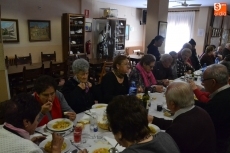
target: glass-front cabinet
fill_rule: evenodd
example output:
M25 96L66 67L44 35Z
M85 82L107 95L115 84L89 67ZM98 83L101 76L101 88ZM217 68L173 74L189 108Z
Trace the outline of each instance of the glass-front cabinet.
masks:
M63 56L63 61L65 61L69 55L70 54L84 53L86 51L84 51L85 27L85 19L84 15L78 14L74 14L64 13L62 17L62 30Z
M94 50L94 57L100 59L100 58L107 59L107 58L111 59L117 55L120 54L124 54L125 52L125 35L126 19L122 18L94 18L93 21L93 28Z

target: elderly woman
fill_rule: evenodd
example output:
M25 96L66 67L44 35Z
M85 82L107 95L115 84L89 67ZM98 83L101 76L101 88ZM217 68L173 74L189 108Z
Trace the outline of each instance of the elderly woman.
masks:
M192 54L191 50L188 48L184 48L181 52L181 57L178 58L177 63L177 76L180 77L185 75L185 73L190 73L194 72L194 68L190 64L188 61L190 57Z
M211 119L207 112L199 107L194 106L194 99L193 92L188 83L182 82L174 82L169 85L165 94L166 99L167 107L174 115L172 116L173 120L165 120L160 118L149 116L149 121L156 125L160 127L160 129L165 130L175 141L179 148L182 153L215 153L215 144L216 140L215 133L215 129Z
M40 77L36 80L36 81L34 85L34 92L33 94L37 101L42 107L42 110L39 118L40 124L39 122L38 126L42 126L48 123L50 120L58 118L63 118L64 116L64 111L66 116L71 120L74 121L76 117L76 114L67 103L62 93L61 93L57 90L57 85L54 79L50 76L45 75Z
M76 113L78 113L82 112L91 108L91 107L94 103L94 99L92 91L92 84L88 81L89 69L89 62L82 58L75 60L72 65L73 73L74 73L74 77L69 79L64 85L62 89L62 92L67 101L67 102Z
M152 72L153 69L155 64L155 58L153 55L149 54L147 54L142 57L140 61L132 71L131 70L130 77L130 82L135 81L138 88L138 92L144 92L146 87L153 92L163 92L163 86L159 85L157 85L157 82Z
M109 103L112 99L114 97L118 95L127 95L129 90L129 84L127 74L129 71L129 67L130 65L126 55L119 55L115 57L113 63L113 71L106 74L103 76L101 84L102 96L102 102L105 103Z
M6 101L7 106L4 113L4 118L5 122L3 127L1 128L0 129L0 144L1 152L4 153L39 153L43 153L43 151L34 143L38 143L45 139L46 138L42 136L34 137L30 140L30 135L33 134L38 124L38 120L40 112L41 107L37 102L33 96L29 94L19 94L11 100ZM61 147L63 142L63 138L57 134L53 133L53 137L51 149L53 153L61 153Z
M207 46L204 54L202 56L201 55L200 62L202 66L206 63L206 66L208 66L215 63L214 50L213 46Z
M171 66L173 78L174 79L178 78L177 77L177 65L178 53L174 52L176 51L173 51L169 52L169 53L173 59L173 61Z

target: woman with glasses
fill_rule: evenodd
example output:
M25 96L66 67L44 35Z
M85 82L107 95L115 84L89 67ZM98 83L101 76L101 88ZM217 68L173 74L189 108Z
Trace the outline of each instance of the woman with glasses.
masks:
M180 54L182 55L179 58L178 56L177 65L177 76L179 77L183 76L187 73L191 74L192 73L195 71L191 64L188 61L190 58L192 54L192 53L191 49L187 48L186 48L182 49L182 50Z
M42 126L46 124L51 120L58 118L63 118L64 116L64 112L66 112L65 115L66 116L71 120L74 121L76 117L76 114L67 103L62 93L61 93L57 90L57 85L54 79L50 76L45 75L40 77L36 80L36 81L34 85L34 91L33 95L37 101L42 107L41 114L40 112L39 122L38 126Z
M101 84L102 98L102 102L105 103L109 103L113 98L114 97L118 95L127 95L129 90L129 84L127 74L129 72L130 66L129 59L128 61L127 56L123 55L119 55L115 57L113 61L113 65L112 68L113 68L112 72L109 72L104 75L106 76L103 76Z
M131 70L130 77L130 82L134 82L133 81L136 83L138 90L138 92L144 92L146 87L153 92L163 92L163 86L161 85L156 85L159 84L155 78L152 72L153 68L154 68L155 62L156 61L154 56L150 54L147 54L143 56L140 61L132 71Z
M92 105L96 102L94 102L93 88L92 82L91 84L88 79L89 73L89 62L82 58L74 61L72 65L72 69L74 74L74 77L69 79L64 85L61 91L62 91L63 95L64 95L67 102L76 113L79 113L89 109L91 109Z

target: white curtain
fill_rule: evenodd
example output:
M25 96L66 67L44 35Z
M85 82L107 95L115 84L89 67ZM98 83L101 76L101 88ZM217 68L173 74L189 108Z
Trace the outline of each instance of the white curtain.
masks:
M193 33L195 16L195 11L190 11L192 12L169 12L168 14L168 18L167 23L168 21L167 27L167 31L165 43L165 53L169 53L170 51L174 51L178 52L182 47L184 43L188 42L191 38Z

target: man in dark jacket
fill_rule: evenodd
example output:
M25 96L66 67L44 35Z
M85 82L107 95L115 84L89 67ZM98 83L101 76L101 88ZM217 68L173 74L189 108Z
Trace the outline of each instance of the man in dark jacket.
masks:
M230 152L230 100L229 96L230 92L230 86L228 82L229 77L227 69L224 65L220 64L214 64L212 65L207 67L207 68L204 72L202 80L202 84L205 88L206 91L210 93L210 94L208 103L204 103L196 102L196 106L197 105L203 108L207 111L211 118L214 124L216 132L217 148L216 153L225 153Z
M230 43L228 43L224 46L226 47L223 49L223 59L228 55L230 54Z
M200 63L198 59L196 49L195 50L196 42L193 40L195 39L191 39L189 42L192 46L191 52L192 50L192 56L190 58L191 63L193 67L195 70L199 70L201 67Z

